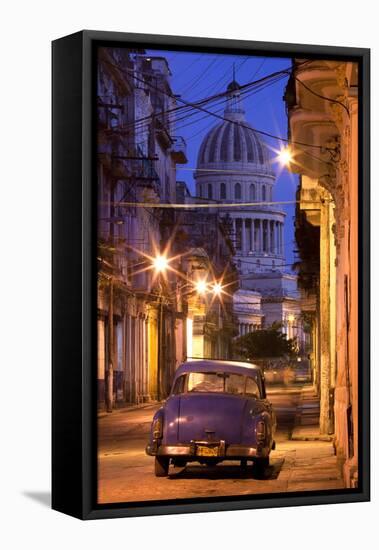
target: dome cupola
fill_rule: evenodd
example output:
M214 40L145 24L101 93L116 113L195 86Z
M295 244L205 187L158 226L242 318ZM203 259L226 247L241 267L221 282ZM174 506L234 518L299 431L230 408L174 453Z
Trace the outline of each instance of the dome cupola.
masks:
M256 170L260 172L273 174L267 147L257 132L247 123L241 97L241 87L234 78L228 85L224 115L225 120L213 127L206 135L200 147L198 157L197 168L212 168L213 165L220 163L239 163L255 165Z

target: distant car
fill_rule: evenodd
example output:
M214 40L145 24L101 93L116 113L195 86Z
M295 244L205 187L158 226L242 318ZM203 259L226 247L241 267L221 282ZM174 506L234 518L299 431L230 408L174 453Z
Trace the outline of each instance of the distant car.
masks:
M253 461L258 469L265 469L269 464L270 451L275 447L274 436L276 425L276 418L271 404L266 398L264 379L261 368L245 362L206 360L192 360L182 364L176 371L171 392L167 400L154 416L152 423L149 443L146 448L146 454L155 457L155 475L159 477L167 476L170 463L183 467L189 462L197 461L203 464L214 465L225 460L239 460L242 468L246 467L248 459Z

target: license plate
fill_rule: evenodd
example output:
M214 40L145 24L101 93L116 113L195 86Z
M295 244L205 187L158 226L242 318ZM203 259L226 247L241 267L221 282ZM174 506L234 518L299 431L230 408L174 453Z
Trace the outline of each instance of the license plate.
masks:
M198 445L196 448L196 454L199 456L213 457L217 457L218 455L218 447L216 446L210 446Z

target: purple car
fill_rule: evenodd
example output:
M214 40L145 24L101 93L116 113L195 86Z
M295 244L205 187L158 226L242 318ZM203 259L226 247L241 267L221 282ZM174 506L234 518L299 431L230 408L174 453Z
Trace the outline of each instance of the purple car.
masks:
M183 468L189 462L196 461L202 464L214 465L225 460L238 460L245 469L248 460L253 461L257 468L264 470L269 464L269 454L275 447L274 436L276 425L276 418L271 404L266 398L264 379L260 368L249 363L242 362L213 360L192 360L182 364L176 371L171 392L167 400L154 416L151 428L150 439L146 449L147 454L155 457L155 475L160 477L168 475L170 463Z

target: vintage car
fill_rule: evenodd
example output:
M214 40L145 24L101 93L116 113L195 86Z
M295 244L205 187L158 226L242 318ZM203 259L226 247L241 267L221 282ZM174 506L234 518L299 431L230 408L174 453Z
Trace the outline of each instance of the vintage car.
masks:
M214 465L225 460L233 460L240 461L241 467L245 468L248 460L253 461L256 467L264 470L269 464L270 451L275 447L274 436L276 425L276 418L271 404L266 398L264 379L260 367L244 362L213 360L191 360L180 365L175 374L171 392L167 400L154 416L152 423L149 442L146 448L146 454L155 457L155 475L159 477L167 476L170 463L183 468L189 462L197 461L203 464Z

